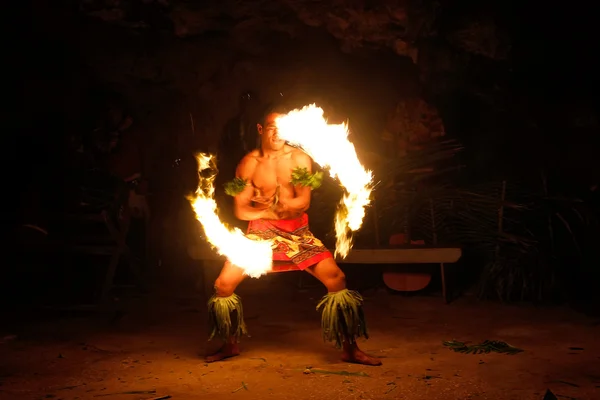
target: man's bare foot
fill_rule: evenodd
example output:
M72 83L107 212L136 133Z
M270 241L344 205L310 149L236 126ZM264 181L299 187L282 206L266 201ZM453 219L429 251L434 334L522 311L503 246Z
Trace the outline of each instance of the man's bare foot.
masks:
M342 361L346 362L372 366L378 366L382 365L382 361L374 357L368 355L358 348L357 344L348 345L344 344L344 347L342 357Z
M240 354L239 348L237 343L233 342L227 342L215 353L206 357L205 358L205 362L210 363L220 361L224 359L234 357Z

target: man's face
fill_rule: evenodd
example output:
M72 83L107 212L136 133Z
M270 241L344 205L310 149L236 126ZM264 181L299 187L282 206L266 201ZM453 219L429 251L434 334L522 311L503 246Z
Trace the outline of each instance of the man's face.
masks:
M261 136L261 142L263 149L273 150L274 151L280 150L285 146L285 141L279 138L277 132L277 128L275 124L276 118L281 114L273 113L265 117L264 125L257 124L258 131Z

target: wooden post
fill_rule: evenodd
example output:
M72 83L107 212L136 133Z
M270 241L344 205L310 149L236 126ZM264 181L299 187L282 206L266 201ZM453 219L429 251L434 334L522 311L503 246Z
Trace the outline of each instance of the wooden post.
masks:
M376 198L374 194L373 196L372 207L373 219L375 235L376 244L376 248L379 248L381 245L381 241L379 228L378 219L378 213L377 209Z
M114 278L119 261L126 248L126 243L130 222L130 217L129 210L125 207L122 220L122 224L119 229L114 227L109 215L106 211L102 211L102 216L108 229L116 243L109 263L99 298L100 304L104 304L107 300L113 285ZM131 267L137 281L139 278L139 273L132 264ZM133 259L131 257L129 262L133 263Z
M435 216L434 206L433 199L430 198L430 215L432 223L432 234L433 246L437 246L438 242L437 235L437 230ZM442 288L442 293L445 303L449 303L449 298L447 290L446 280L445 273L445 264L440 262L440 269Z
M500 206L498 210L498 234L501 235L503 231L503 224L504 204L506 196L506 180L502 181L501 197L501 201ZM497 242L495 250L495 254L496 260L499 256L500 248L500 245L498 241Z

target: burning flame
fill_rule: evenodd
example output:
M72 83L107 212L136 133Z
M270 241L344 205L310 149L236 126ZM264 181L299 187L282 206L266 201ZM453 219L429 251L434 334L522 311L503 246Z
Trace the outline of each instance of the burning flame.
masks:
M342 198L335 217L336 243L335 254L345 258L352 247L352 233L360 228L365 215L365 207L369 204L373 177L371 171L365 170L358 160L354 146L348 139L348 124L328 124L322 109L313 104L279 117L276 122L279 136L293 145L299 146L323 168L328 168L331 176L337 178L346 192ZM224 255L233 264L243 269L246 275L257 278L272 270L273 261L272 242L248 239L238 228L229 229L220 220L217 213L217 206L214 196L214 180L216 176L215 156L201 153L196 156L198 164L199 184L195 194L188 198L198 220L202 225L208 241L220 255Z
M208 242L215 247L218 254L226 256L231 263L243 269L245 274L251 277L257 278L265 274L272 269L272 261L273 255L270 241L256 241L247 238L242 231L236 228L228 229L220 220L217 214L217 206L214 196L214 180L216 176L215 156L201 153L196 156L198 164L199 178L199 185L194 195L188 198L196 215L196 219L202 224Z
M348 139L349 132L347 123L337 124L328 124L323 115L323 109L314 104L292 111L280 117L275 121L278 128L278 136L292 144L301 147L317 163L324 168L328 168L332 178L337 178L346 192L342 198L335 217L336 243L335 254L345 258L348 254L352 246L352 233L360 228L365 215L365 207L369 204L373 178L371 171L366 170L359 161L354 146Z

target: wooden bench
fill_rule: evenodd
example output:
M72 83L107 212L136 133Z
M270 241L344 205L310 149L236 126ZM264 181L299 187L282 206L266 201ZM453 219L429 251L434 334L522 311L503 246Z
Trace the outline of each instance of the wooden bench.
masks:
M452 264L457 262L462 255L461 249L456 247L438 247L416 246L409 246L390 249L353 249L345 259L335 259L340 264L371 264L390 265L413 264L440 264L443 297L446 302L449 302L449 295L446 284L446 264ZM188 250L188 254L192 259L201 261L203 265L204 290L211 290L208 285L212 285L207 276L206 272L208 268L219 268L224 261L224 257L219 255L207 246L191 246ZM278 263L273 266L271 273L285 272L299 270L294 264L288 263Z

